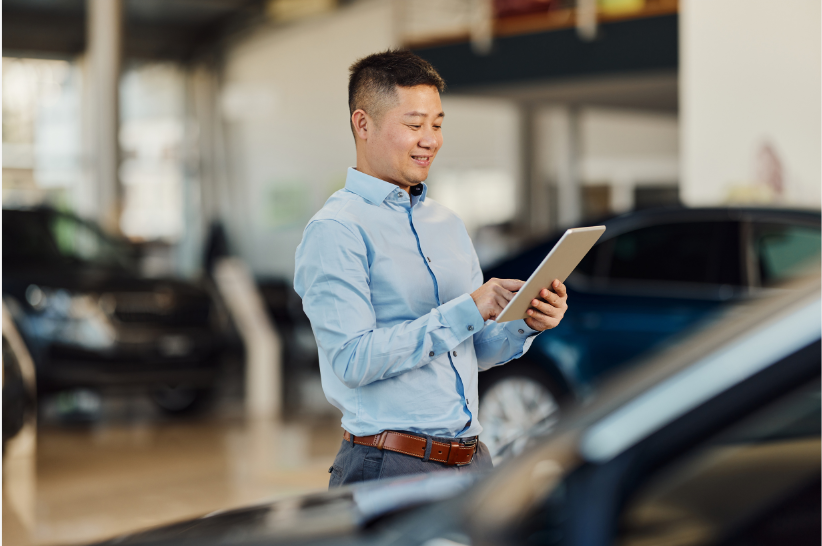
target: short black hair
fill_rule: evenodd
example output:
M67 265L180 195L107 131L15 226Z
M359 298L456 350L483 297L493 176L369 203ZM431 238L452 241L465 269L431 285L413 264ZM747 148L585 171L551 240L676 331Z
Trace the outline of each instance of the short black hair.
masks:
M360 108L376 119L379 118L384 108L396 98L396 87L412 87L420 85L434 86L441 94L445 88L445 82L430 63L410 51L402 49L389 49L383 52L372 54L358 60L351 65L348 90L349 116Z

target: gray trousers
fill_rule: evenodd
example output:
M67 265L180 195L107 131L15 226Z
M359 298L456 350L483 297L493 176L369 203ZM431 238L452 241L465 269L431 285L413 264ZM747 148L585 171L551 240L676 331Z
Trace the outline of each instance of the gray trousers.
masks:
M344 439L333 464L329 471L331 475L328 489L358 482L414 474L438 472L469 472L490 470L493 466L488 448L480 441L472 464L462 466L450 466L440 462L422 459L401 453L385 450L380 450L375 447L355 444ZM450 444L453 439L449 438L429 437L433 440Z

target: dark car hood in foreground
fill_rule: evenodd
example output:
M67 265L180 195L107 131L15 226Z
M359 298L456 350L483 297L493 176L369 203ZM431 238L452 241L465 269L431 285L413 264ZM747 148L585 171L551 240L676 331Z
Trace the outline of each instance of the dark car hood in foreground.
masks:
M254 543L275 544L327 539L336 540L348 537L384 516L400 512L404 509L457 496L477 481L479 473L446 474L408 476L392 480L368 482L334 490L279 500L246 508L216 512L197 519L123 536L100 544L111 545L118 544L238 544Z

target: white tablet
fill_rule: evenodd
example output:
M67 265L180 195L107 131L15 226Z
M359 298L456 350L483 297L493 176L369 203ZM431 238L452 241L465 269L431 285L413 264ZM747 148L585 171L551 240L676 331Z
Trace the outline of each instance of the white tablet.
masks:
M531 306L531 301L536 298L542 288L550 288L554 279L564 282L574 269L593 246L605 231L605 226L594 226L568 229L513 298L496 318L496 322L506 322L521 319L528 318L526 312Z

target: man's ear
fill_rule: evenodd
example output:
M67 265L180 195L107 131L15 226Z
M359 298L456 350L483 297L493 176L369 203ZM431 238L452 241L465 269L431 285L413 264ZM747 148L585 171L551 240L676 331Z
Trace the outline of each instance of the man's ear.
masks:
M368 138L369 130L372 126L372 121L366 112L360 108L352 112L351 121L354 131L358 138L365 140Z

